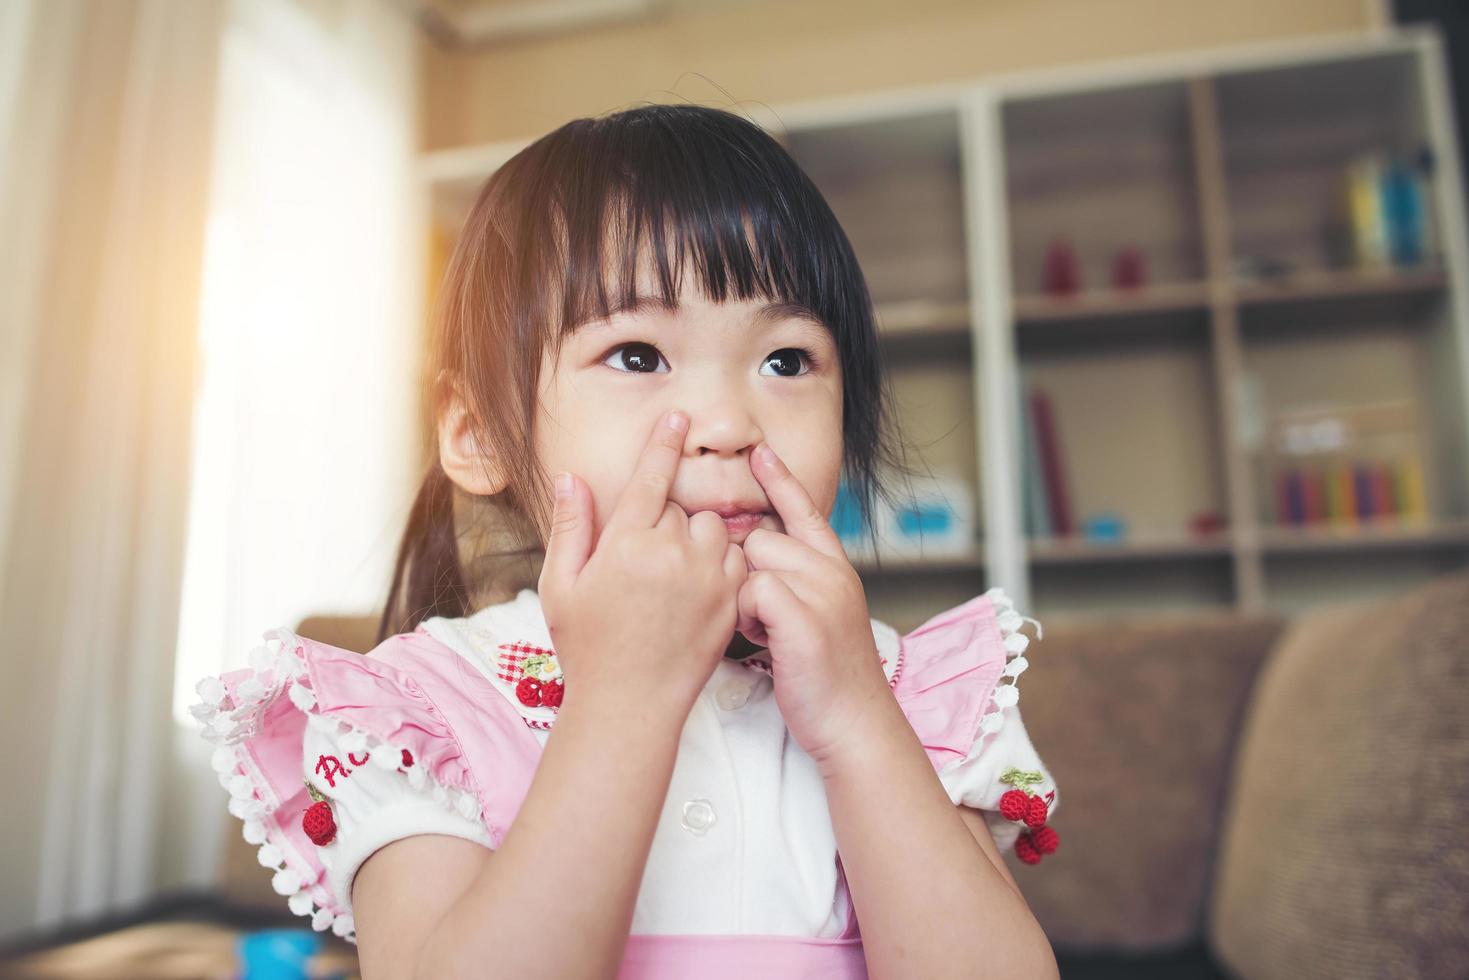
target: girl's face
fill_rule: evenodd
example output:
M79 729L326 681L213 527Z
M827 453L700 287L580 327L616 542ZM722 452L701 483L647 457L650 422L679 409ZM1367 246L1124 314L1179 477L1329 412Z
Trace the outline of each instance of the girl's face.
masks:
M670 409L684 410L691 422L668 499L690 515L701 510L755 511L756 520L726 521L732 542L741 543L755 526L784 530L750 465L751 452L763 440L769 443L825 515L831 514L842 464L842 379L836 348L827 328L797 309L761 299L714 303L685 285L674 312L649 299L606 319L584 323L563 339L559 359L546 347L539 386L539 410L533 429L535 452L548 475L571 470L588 484L594 503L594 535L599 536L636 466L655 423ZM658 293L644 280L637 295L651 298Z

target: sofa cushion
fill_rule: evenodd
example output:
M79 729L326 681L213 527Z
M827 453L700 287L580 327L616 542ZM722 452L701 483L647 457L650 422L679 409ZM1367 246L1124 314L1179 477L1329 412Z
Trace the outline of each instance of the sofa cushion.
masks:
M1010 865L1033 912L1056 947L1076 951L1130 951L1164 949L1202 940L1205 901L1231 756L1257 669L1285 626L1284 617L1196 612L1064 621L1059 617L1043 617L1044 636L1026 651L1033 667L1022 676L1020 708L1033 742L1055 778L1061 800L1054 825L1062 847L1033 867L1009 857Z
M1208 941L1216 957L1244 978L1462 977L1469 961L1469 607L1469 574L1454 574L1393 600L1318 608L1298 618L1265 668L1243 732L1209 916Z

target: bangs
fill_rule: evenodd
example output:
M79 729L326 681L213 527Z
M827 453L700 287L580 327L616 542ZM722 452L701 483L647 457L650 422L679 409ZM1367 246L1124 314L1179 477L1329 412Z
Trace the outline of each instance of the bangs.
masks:
M850 244L824 198L787 152L754 124L735 115L682 106L656 106L641 110L635 121L591 119L572 124L561 140L545 145L537 206L527 211L541 227L520 236L523 288L541 290L549 306L542 321L553 349L581 324L654 303L668 310L676 308L686 274L693 271L692 289L714 302L760 299L786 304L829 329L839 350L863 349L872 342L873 320L865 282Z

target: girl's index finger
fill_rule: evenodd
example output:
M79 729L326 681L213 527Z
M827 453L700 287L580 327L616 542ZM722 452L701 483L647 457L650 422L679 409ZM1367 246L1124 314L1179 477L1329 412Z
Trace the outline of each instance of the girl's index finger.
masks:
M845 557L845 550L829 522L816 506L803 486L767 444L762 441L753 454L752 469L785 527L786 534L820 552L835 557Z
M681 455L688 426L688 415L675 409L661 418L652 431L633 474L609 517L608 524L625 523L631 526L653 527L663 514Z

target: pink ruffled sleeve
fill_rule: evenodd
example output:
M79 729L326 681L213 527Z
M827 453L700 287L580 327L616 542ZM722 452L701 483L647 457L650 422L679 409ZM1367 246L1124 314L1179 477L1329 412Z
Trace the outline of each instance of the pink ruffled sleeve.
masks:
M265 633L265 643L250 653L249 667L201 680L195 688L202 700L191 709L207 739L216 744L211 763L229 797L228 811L242 821L245 840L258 847L258 862L273 873L272 885L296 914L309 917L313 927L356 941L350 902L351 875L376 846L413 833L452 833L497 848L527 789L540 750L516 714L491 690L488 698L460 671L456 655L420 633L391 637L367 656L343 650L279 629ZM307 782L342 821L341 837L319 845L302 822L315 801ZM479 785L475 772L495 772L494 787ZM396 812L372 815L377 803ZM451 715L460 721L460 732L449 723ZM480 764L471 769L471 753Z
M1007 819L1000 811L1003 794L1015 789L1046 801L1047 817L1054 814L1060 797L1055 782L1030 740L1019 712L1019 676L1030 666L1025 654L1031 639L1019 631L1026 620L1034 624L1040 639L1040 623L1019 614L1003 590L997 587L962 604L938 614L899 639L899 660L893 681L894 694L923 745L953 803L981 810L1000 851L1010 850L1028 826L1024 821Z

